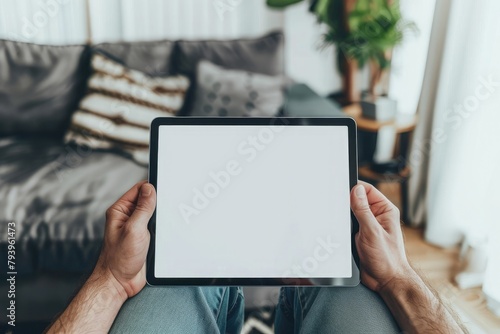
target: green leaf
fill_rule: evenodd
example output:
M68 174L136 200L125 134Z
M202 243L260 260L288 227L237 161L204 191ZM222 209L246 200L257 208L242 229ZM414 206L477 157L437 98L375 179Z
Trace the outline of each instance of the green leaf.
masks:
M343 30L341 23L341 17L343 10L343 0L316 0L314 10L319 22L328 25L329 29L333 30L335 35L342 35L341 29Z
M338 58L345 57L355 59L360 67L370 61L374 61L383 69L390 66L390 59L386 59L387 51L392 49L403 41L407 31L419 32L417 26L412 22L407 21L402 18L399 6L399 0L356 0L354 8L344 20L343 16L345 0L310 0L310 11L315 14L319 23L326 26L327 30L323 37L323 48L333 45L337 45ZM265 0L269 7L284 8L305 0Z
M266 0L266 2L269 7L276 8L284 8L291 5L304 1L302 0Z

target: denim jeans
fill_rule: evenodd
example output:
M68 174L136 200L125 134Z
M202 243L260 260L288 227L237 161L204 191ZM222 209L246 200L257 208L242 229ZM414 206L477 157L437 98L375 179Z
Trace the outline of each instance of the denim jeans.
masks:
M231 287L151 287L147 286L136 296L128 300L121 309L111 329L111 333L240 333L244 319L244 299L241 288ZM275 327L276 333L397 333L399 329L393 317L379 296L363 286L352 288L314 288L310 287L290 288L282 288L276 314Z

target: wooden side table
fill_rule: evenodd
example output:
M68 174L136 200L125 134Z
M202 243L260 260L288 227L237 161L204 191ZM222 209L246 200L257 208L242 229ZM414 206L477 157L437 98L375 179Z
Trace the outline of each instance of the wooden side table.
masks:
M360 165L358 171L359 179L370 183L377 187L381 182L395 182L400 184L401 208L402 219L405 223L409 222L408 211L408 181L411 174L411 169L406 163L408 156L411 137L416 126L417 120L417 115L398 114L395 120L386 122L382 122L365 118L362 115L360 104L353 104L343 108L344 113L352 118L357 122L358 132L378 133L383 126L394 126L396 130L396 146L394 149L394 159L400 163L397 171L389 171L385 172L375 171L376 164L373 160L367 163Z

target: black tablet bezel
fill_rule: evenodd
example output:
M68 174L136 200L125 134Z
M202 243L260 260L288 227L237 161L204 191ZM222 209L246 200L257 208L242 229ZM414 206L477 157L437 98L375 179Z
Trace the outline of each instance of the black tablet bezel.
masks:
M291 118L287 117L265 118L205 118L183 117L171 117L167 118L157 118L152 122L150 136L150 149L149 182L157 189L158 140L159 126L201 126L205 125L232 126L347 126L348 130L349 154L349 166L350 190L358 183L357 142L356 122L351 118ZM352 261L352 278L300 278L296 277L288 278L279 277L273 278L159 278L154 276L155 262L155 247L156 209L147 227L151 235L146 267L146 277L149 285L196 286L356 286L360 283L359 266L359 259L354 238L359 229L358 223L351 210L351 239Z

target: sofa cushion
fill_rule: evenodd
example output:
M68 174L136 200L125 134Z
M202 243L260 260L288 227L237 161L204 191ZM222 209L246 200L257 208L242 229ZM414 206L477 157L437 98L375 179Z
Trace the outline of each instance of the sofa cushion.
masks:
M236 69L269 75L278 75L284 73L284 34L281 32L273 32L263 37L254 39L218 40L211 40L191 41L183 40L177 42L177 48L174 59L174 66L176 70L183 74L193 77L195 73L197 65L200 60L207 60L217 65L230 69Z
M282 106L284 101L283 93L286 80L284 76L271 76L238 70L228 70L204 60L198 63L196 87L197 86L194 105L191 116L208 116L215 117L219 116L240 117L247 117L264 116L271 117L276 115Z
M61 136L66 130L71 116L83 94L90 67L90 50L88 46L79 45L69 46L50 46L0 40L0 136L19 135Z
M114 60L128 67L145 73L152 76L167 76L173 74L172 62L175 45L174 41L163 40L159 41L133 42L102 43L93 47L94 52L101 53Z

